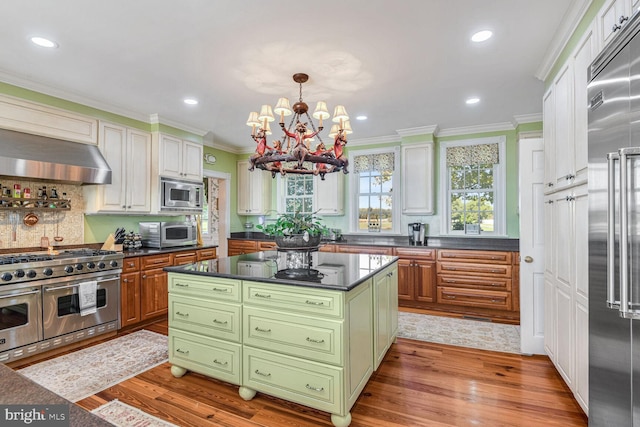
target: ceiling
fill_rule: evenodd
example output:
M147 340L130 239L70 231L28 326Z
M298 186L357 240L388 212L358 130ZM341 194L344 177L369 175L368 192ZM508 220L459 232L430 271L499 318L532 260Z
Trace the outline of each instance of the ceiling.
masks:
M440 130L513 122L514 117L541 114L544 84L536 75L553 54L553 44L575 17L576 4L590 3L584 0L326 0L322 2L296 2L288 0L112 0L99 2L82 0L3 0L0 4L0 80L148 122L156 114L162 122L206 135L205 139L214 146L241 151L256 147L246 123L249 112L258 110L262 104L275 104L279 96L288 96L292 103L297 100L299 87L292 79L293 73L304 72L311 76L303 88L303 97L313 110L317 100L326 100L332 114L335 104L344 104L351 117L353 132L349 141L372 141L394 138L413 129L437 125ZM34 34L49 38L60 44L57 49L45 49L29 42ZM471 43L470 36L481 29L491 29L495 35L485 43ZM466 98L477 95L482 101L472 106L465 105ZM194 97L200 102L193 106L183 104L184 97ZM354 121L356 115L367 115L367 121Z

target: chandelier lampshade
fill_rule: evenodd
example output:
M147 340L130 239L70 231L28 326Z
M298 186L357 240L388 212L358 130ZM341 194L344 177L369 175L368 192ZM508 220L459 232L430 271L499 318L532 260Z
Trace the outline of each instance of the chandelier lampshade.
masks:
M309 108L302 98L302 84L308 81L309 75L297 72L292 79L299 84L299 99L291 106L288 98L283 97L279 98L274 108L267 104L261 106L260 113L251 112L246 124L252 127L252 137L257 144L256 152L250 157L251 171L257 168L270 172L274 178L277 173L311 174L318 175L324 180L325 173L339 172L348 173L348 162L343 150L347 142L346 135L352 133L345 107L341 105L335 106L333 121L338 124L332 126L329 137L333 139L333 147L326 147L320 134L323 129L323 121L331 117L325 101L318 101L312 115L318 122L317 128L308 112ZM269 144L266 137L271 134L270 122L275 121L274 113L279 116L279 124L284 134L281 140L276 140ZM284 118L293 115L289 124L285 125ZM319 142L312 148L310 144L317 138Z

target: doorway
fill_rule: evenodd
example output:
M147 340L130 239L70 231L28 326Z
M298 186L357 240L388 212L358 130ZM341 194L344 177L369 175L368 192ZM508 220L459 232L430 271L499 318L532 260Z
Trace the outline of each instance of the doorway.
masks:
M203 213L202 227L203 229L203 240L206 244L217 245L217 257L226 257L228 253L227 240L230 236L230 231L229 227L230 219L230 210L229 201L231 176L227 173L205 170L203 179L207 193L207 206Z

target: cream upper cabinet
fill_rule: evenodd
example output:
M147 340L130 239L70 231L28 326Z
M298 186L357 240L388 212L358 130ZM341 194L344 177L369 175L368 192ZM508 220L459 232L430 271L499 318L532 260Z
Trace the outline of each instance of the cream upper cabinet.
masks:
M250 162L247 160L237 162L237 211L238 215L266 215L271 209L271 194L272 178L270 174L258 169L249 172Z
M545 94L543 98L543 128L545 167L545 192L550 192L554 190L555 184L555 158L555 94L552 86Z
M160 145L159 149L160 155L159 163L160 161L159 174L163 176L194 181L202 181L203 173L203 149L202 145L167 135L160 135Z
M603 47L614 38L614 37L619 31L629 20L632 10L632 0L607 0L598 13L596 18L600 37L600 46ZM633 10L637 10L637 4L635 4ZM633 3L637 3L637 1L633 1Z
M570 63L562 69L554 82L555 114L554 132L555 142L555 189L564 187L570 184L575 178L575 172L573 162L575 150L573 142L573 137L574 131L573 127L572 94L572 68Z
M87 212L138 213L149 213L151 209L150 195L151 191L151 181L150 177L151 163L151 134L149 133L109 123L100 122L98 144L101 151L112 170L112 183L107 185L85 186L83 188Z
M402 213L406 215L422 215L434 213L434 181L433 170L434 156L433 143L418 144L402 146Z
M314 177L314 211L317 211L319 215L325 216L332 215L344 215L344 174L341 172L330 173L325 175L324 181L318 176Z

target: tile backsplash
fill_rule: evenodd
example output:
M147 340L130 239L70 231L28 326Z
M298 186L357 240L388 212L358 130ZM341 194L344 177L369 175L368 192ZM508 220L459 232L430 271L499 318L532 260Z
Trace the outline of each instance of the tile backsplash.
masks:
M19 184L22 190L28 187L31 191L31 199L37 198L38 188L46 186L48 195L55 186L60 199L66 192L66 199L70 200L71 209L44 208L26 209L11 209L0 206L0 249L13 249L39 247L43 236L48 237L51 246L75 245L84 243L84 202L82 189L81 185L64 184L49 182L21 180L4 177L0 179L0 184L13 190L14 184ZM29 213L37 216L37 222L33 225L26 225L25 218ZM11 213L14 214L16 237L14 242L12 233L14 225L11 220ZM57 236L64 239L60 242L56 242L53 238Z

